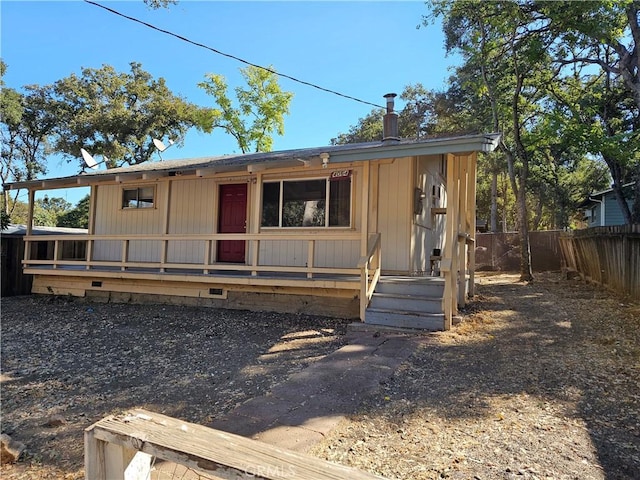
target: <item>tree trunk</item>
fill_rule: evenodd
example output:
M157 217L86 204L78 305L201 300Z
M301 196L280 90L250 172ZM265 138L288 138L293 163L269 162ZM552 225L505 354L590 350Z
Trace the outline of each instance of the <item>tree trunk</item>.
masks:
M497 232L498 230L497 226L498 208L497 204L498 200L498 172L494 170L491 173L492 176L491 181L491 195L490 218L490 232Z
M543 198L539 198L535 209L535 216L533 222L533 230L535 231L540 229L540 224L542 220L543 212Z
M527 213L525 189L521 187L518 193L518 197L517 201L518 205L518 217L519 235L521 244L520 267L520 281L526 282L530 282L534 279L532 271L531 260L531 253L530 246L529 231L527 219Z

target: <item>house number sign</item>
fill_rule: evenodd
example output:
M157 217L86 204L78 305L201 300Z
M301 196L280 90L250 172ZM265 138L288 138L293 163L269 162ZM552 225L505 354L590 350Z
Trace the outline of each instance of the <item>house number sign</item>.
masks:
M334 181L348 179L351 175L351 170L338 170L331 172L330 179L330 180Z

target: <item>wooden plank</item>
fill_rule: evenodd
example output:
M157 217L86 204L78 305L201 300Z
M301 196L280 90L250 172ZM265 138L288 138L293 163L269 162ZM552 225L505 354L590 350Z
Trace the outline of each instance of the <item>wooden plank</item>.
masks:
M457 280L458 284L457 306L464 308L466 301L466 281L468 269L467 254L467 246L465 240L468 234L466 217L467 215L468 173L468 156L460 156L458 159L459 184L458 197L458 222L457 231L458 235L457 242L458 270ZM462 233L462 239L459 237Z
M313 278L313 273L312 271L314 266L315 250L315 240L308 240L307 259L307 278Z
M335 279L274 277L254 277L248 276L244 277L222 276L199 276L171 274L173 275L147 273L127 274L117 271L107 272L103 271L99 272L82 270L71 272L59 270L55 271L49 270L25 269L25 273L45 278L50 278L49 283L54 282L53 278L57 276L70 276L76 279L88 277L93 280L97 279L114 278L123 279L135 284L143 280L148 280L161 283L154 283L154 291L149 293L172 295L170 282L181 282L207 285L212 288L218 285L222 285L226 288L236 290L242 286L252 290L262 287L276 289L280 293L316 294L316 289L356 291L360 289L360 281L345 279Z
M443 295L443 311L445 315L445 330L451 329L452 325L452 318L457 312L457 268L458 270L456 248L457 244L458 206L458 171L456 157L448 153L447 158L447 197L445 235L445 241L443 258L441 264L441 269L444 274L445 282L445 287Z
M28 215L26 229L26 236L28 237L32 235L33 223L34 216L35 198L35 190L29 188L28 198L29 196L28 203Z
M468 213L467 217L469 224L469 230L471 234L475 236L476 228L477 204L476 196L477 182L477 153L473 152L470 156L469 176L468 189L469 187L468 200ZM475 280L476 258L476 247L475 243L469 247L469 296L472 297L475 295Z
M362 178L361 195L362 195L360 208L361 210L361 225L360 238L361 244L360 252L361 256L367 255L368 245L368 234L369 204L370 166L369 162L364 162L362 173Z
M267 480L275 480L295 478L301 480L370 480L383 478L378 476L250 439L136 408L122 415L106 417L85 430L85 442L91 450L88 454L89 472L95 476L86 479L100 478L101 470L108 470L107 466L96 460L97 456L94 451L98 440L124 448L141 452L227 479L250 478L261 478Z

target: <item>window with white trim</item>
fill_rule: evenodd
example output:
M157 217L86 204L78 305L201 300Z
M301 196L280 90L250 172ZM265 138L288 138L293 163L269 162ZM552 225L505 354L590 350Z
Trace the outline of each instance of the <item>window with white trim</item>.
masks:
M122 209L131 209L152 208L154 207L155 187L151 186L146 187L132 188L123 188L122 201Z
M262 219L261 227L307 227L314 228L337 227L349 227L351 222L351 187L352 183L350 171L345 171L345 175L318 179L292 180L285 180L263 183Z

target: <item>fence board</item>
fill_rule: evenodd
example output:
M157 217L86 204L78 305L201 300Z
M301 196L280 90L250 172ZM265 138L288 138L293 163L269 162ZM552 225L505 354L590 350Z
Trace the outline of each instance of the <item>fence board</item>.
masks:
M520 238L517 232L509 233L476 233L476 270L520 271ZM532 269L537 272L561 270L561 256L558 238L561 232L554 229L554 231L534 231L529 234L532 263Z
M563 266L565 270L578 272L583 278L616 291L622 292L636 300L640 300L640 224L615 226L597 227L571 232L562 233L559 238L560 249L563 259Z

